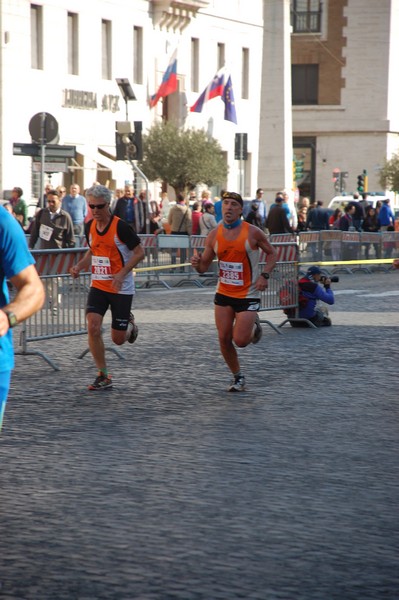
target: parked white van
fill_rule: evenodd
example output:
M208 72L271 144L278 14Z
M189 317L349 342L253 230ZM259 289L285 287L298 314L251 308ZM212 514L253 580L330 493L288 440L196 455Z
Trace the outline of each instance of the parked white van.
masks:
M343 211L345 207L349 202L358 201L358 199L354 199L352 195L347 195L345 196L336 196L329 202L328 209L333 212L339 207ZM388 196L367 196L367 200L372 207L375 208L378 201L383 201L388 199Z

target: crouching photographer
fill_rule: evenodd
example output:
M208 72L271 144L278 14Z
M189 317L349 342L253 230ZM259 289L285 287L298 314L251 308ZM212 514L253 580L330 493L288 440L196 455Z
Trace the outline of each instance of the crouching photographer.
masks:
M334 305L334 295L331 289L331 282L339 282L339 277L329 277L324 274L319 267L313 266L308 269L305 276L298 281L299 293L299 317L311 321L316 327L331 326L331 320L328 316L328 308L319 305L320 301L330 305ZM306 323L296 322L290 322L293 327L306 326Z

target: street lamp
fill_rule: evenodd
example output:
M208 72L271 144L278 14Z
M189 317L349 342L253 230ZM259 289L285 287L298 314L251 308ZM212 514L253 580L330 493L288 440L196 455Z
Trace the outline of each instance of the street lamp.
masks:
M133 90L127 78L116 78L116 81L126 105L126 121L128 121L128 100L137 100Z

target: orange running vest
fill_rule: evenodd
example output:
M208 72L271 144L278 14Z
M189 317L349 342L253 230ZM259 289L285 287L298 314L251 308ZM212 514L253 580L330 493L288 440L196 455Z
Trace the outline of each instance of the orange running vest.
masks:
M216 292L230 297L239 298L260 298L260 292L255 289L255 283L258 277L259 259L259 249L251 249L248 239L249 229L250 225L243 221L240 227L240 232L238 238L233 241L226 240L224 236L224 230L223 223L219 223L213 248L219 262L219 278Z

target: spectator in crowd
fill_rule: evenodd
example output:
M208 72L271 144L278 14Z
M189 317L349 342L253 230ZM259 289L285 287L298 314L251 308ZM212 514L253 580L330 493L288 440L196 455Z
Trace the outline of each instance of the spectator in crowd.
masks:
M203 213L204 211L204 206L206 202L211 202L211 192L207 190L203 190L201 194L201 208Z
M316 204L316 207L311 209L308 213L307 218L307 224L306 222L307 229L314 231L329 230L329 218L328 211L323 208L323 201L319 200Z
M354 230L353 221L353 215L355 211L355 207L351 204L348 203L345 207L343 216L341 216L336 227L342 231L347 231Z
M113 213L116 216L127 222L134 230L138 234L142 231L145 226L145 215L143 203L135 196L133 186L128 184L124 187L124 195L117 200Z
M161 193L160 208L161 213L160 216L160 223L162 228L167 234L170 233L170 227L168 223L168 217L171 206L169 198L167 192Z
M339 220L343 214L341 209L340 208L336 208L333 213L329 218L329 228L332 229L338 229L338 226Z
M370 204L366 210L366 214L362 224L362 231L369 233L377 233L380 228L378 221L377 215L375 210ZM373 245L375 252L376 258L381 258L381 248L379 242L375 242ZM370 243L365 243L365 257L367 261L369 259Z
M28 249L24 233L14 217L0 205L0 430L1 430L11 378L11 372L14 367L14 358L12 336L12 328L31 316L41 308L44 302L44 293L43 286L34 265L34 260ZM8 279L16 290L16 294L10 303L7 281Z
M304 231L306 231L307 211L307 207L306 206L302 206L298 211L298 222L297 229L298 233Z
M365 218L367 210L367 209L370 205L370 203L368 200L368 193L366 192L362 194L362 198L360 199L359 200L359 204L362 206L363 210L363 218Z
M85 218L87 214L87 205L85 197L80 194L80 186L76 184L72 184L70 187L70 193L63 198L62 203L62 209L70 214L73 224L74 232L76 236L83 236L84 232L84 228Z
M58 193L56 189L47 191L47 207L40 209L37 213L32 223L31 231L29 241L29 247L34 248L39 239L38 249L46 249L69 248L75 246L75 240L73 226L71 218L69 214L61 208L61 201Z
M381 231L387 231L388 226L394 226L394 215L390 206L390 200L388 199L383 200L381 208L378 214L378 220L380 227Z
M249 343L258 343L263 333L257 313L260 307L260 294L267 288L270 274L276 263L276 253L263 232L242 220L243 201L240 194L226 191L223 195L223 221L207 235L204 252L193 256L191 260L192 266L200 273L205 273L215 258L219 259L219 278L215 298L215 318L221 352L225 361L233 376L233 380L228 389L229 392L241 392L245 390L245 378L241 371L239 360L234 344L241 348L246 347ZM260 249L266 254L266 263L261 273L259 269Z
M59 195L60 200L62 201L66 194L66 189L64 186L60 185L56 187L56 189ZM50 189L52 189L51 187Z
M22 227L24 229L28 226L28 210L26 202L22 199L23 193L22 188L18 187L13 187L11 194L10 202L12 206L14 215L15 217Z
M353 215L355 211L353 204L348 203L344 209L344 215L339 219L338 224L338 228L342 231L354 231L355 229L353 225ZM341 246L342 250L342 260L347 261L351 260L355 260L358 252L358 244L355 243L343 242Z
M222 220L222 202L223 193L226 191L224 190L221 191L221 195L219 198L215 199L214 205L215 211L215 218L217 223L220 223Z
M393 239L387 239L389 240L384 240L383 245L384 254L384 258L391 258L393 252L396 247L396 241ZM392 233L396 230L395 229L393 225L389 225L387 228L386 233Z
M168 216L168 222L171 228L171 235L185 235L187 236L191 235L192 229L192 214L190 208L186 205L184 196L182 193L178 193L176 199L176 204L171 209ZM180 248L180 263L186 263L186 248ZM172 264L175 264L177 255L176 250L172 250Z
M205 236L213 229L217 226L217 223L214 214L214 207L213 203L209 201L204 204L204 211L200 218L200 235Z
M195 201L193 205L192 206L192 231L191 235L200 235L200 219L202 214L200 209L200 205L198 201Z
M312 266L307 270L306 275L298 281L299 305L299 318L309 320L317 327L330 326L331 322L326 307L319 306L320 301L333 306L335 300L333 292L331 288L331 279L323 274L320 268L316 266ZM291 321L290 324L294 327L302 327L307 323Z
M126 342L132 343L137 339L138 329L131 308L135 290L132 270L145 256L138 236L128 224L110 212L111 192L106 186L98 185L87 190L88 203L93 212L93 220L85 225L85 233L89 248L83 257L69 272L76 279L82 271L88 271L91 267L92 277L86 311L89 347L99 373L93 383L88 386L89 391L102 391L112 387L112 380L107 368L102 332L103 318L109 307L112 313L111 336L114 343L120 346Z
M245 221L263 230L264 226L263 224L264 222L262 218L259 213L259 206L260 206L257 202L253 201L251 205L251 209L245 219Z
M267 217L266 203L264 200L264 192L262 188L258 188L256 191L256 196L246 213L245 214L245 209L243 213L243 217L246 221L250 211L252 210L252 205L256 203L258 207L257 210L258 216L261 224L261 228L264 228L266 224L266 215ZM260 225L255 225L258 226Z
M289 233L293 233L293 229L292 229L288 220L286 212L282 206L283 202L282 196L276 196L275 202L270 209L266 221L266 226L270 234Z
M363 220L365 216L365 212L363 206L360 202L356 200L349 203L355 209L352 215L352 224L356 231L360 231Z

